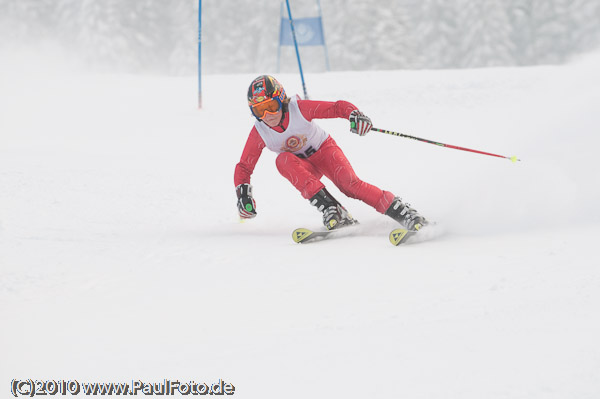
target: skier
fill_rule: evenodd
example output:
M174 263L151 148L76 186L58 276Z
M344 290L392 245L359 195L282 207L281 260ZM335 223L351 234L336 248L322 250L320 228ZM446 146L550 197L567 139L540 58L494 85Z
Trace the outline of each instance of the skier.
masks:
M234 180L238 200L237 205L240 217L246 219L255 217L257 213L250 179L256 164L265 147L279 154L276 159L277 169L310 203L323 213L323 225L330 230L357 223L343 206L329 193L320 179L324 175L334 183L345 195L362 201L402 224L408 230L417 230L428 222L418 212L389 191L384 191L359 179L341 149L330 135L315 123L313 119L332 118L342 118L350 121L350 132L363 136L369 132L372 126L371 120L352 104L345 101L330 102L305 100L287 97L282 85L273 76L263 75L253 80L249 87L247 96L249 107L256 120L247 140L239 163L235 167Z

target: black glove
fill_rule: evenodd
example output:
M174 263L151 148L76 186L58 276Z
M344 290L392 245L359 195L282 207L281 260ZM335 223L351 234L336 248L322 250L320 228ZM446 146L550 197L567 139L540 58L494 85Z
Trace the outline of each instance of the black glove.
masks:
M360 136L364 136L370 131L372 127L372 123L369 117L368 117L358 110L351 111L349 118L350 124L350 131Z
M249 184L241 184L236 187L236 193L238 198L237 205L239 214L241 218L246 219L254 218L257 215L255 202L252 196L252 186Z

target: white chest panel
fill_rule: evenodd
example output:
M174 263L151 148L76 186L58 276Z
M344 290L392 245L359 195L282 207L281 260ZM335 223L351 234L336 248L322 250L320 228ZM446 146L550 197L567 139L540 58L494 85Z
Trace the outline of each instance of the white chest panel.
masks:
M304 118L299 109L296 98L292 98L288 105L289 121L287 129L281 133L277 132L261 121L256 121L255 126L261 137L269 149L277 153L290 152L303 157L307 157L319 149L322 144L327 138L328 134L313 121L308 121Z

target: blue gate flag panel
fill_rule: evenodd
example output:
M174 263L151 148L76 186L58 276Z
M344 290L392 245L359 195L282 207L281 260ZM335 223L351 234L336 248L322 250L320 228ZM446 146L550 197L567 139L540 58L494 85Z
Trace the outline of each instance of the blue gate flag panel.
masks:
M324 37L322 28L321 17L313 17L309 18L301 18L293 20L295 33L298 46L308 46L325 45ZM281 18L280 41L280 46L293 46L294 44L289 18Z

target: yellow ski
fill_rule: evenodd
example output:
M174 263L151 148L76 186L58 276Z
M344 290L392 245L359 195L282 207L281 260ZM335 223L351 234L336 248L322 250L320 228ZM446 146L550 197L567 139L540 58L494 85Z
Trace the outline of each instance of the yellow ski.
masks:
M398 228L393 230L392 230L389 235L389 239L392 244L396 246L397 246L403 243L409 238L418 232L416 231L410 231L406 229L402 228Z
M298 228L293 231L292 236L293 240L297 243L301 243L305 241L310 239L310 237L314 235L314 231L304 228Z
M315 231L308 229L304 228L300 228L296 229L292 232L292 239L297 243L305 243L317 241L334 237L343 237L351 235L355 233L358 223L354 223L356 224L341 227L333 230L321 231Z

